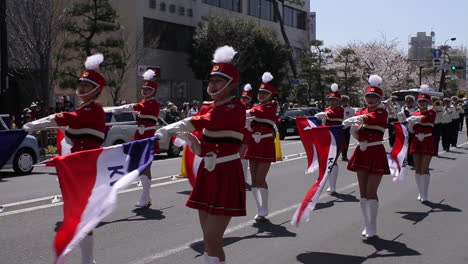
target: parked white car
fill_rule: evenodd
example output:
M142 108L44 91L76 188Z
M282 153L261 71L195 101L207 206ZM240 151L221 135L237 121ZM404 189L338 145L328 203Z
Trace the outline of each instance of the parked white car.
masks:
M114 124L107 133L103 146L108 146L130 142L137 129L136 121L134 113L123 113L115 114L111 111L116 107L103 107L106 114L106 123L110 123ZM175 157L180 156L181 148L173 145L172 140L160 145L160 149L161 153L166 153L170 157ZM161 124L167 125L164 119L158 118L157 128L161 127Z
M0 169L13 169L16 174L26 174L31 173L34 167L32 166L39 160L40 156L39 148L37 140L33 135L27 135L20 145L5 164ZM0 130L10 130L6 124L3 119L4 118L8 117L8 115L0 115Z

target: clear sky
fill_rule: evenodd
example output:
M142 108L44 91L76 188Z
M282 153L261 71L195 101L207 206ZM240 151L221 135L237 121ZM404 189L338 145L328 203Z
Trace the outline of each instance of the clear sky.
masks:
M435 41L437 46L442 45L448 38L457 37L457 41L447 41L453 46L468 46L468 0L342 0L310 0L311 12L317 12L317 39L324 40L326 46L345 45L351 40L368 41L377 38L383 33L388 39L398 38L403 49L407 50L409 36L416 36L416 32L425 32L428 36L431 31L436 32Z

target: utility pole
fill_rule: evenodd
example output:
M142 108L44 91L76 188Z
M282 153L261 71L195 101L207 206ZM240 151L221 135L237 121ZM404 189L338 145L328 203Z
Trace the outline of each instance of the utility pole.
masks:
M8 58L7 37L6 16L7 0L0 0L0 95L3 94L7 91L8 83L7 79L8 67Z

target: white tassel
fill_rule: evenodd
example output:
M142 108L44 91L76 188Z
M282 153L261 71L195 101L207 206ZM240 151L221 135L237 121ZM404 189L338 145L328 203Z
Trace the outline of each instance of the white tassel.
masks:
M252 90L252 86L250 84L246 84L244 87L244 91L246 91L247 92Z
M380 86L382 83L382 78L380 76L376 75L371 75L369 78L369 82L370 86L376 87L380 87Z
M427 93L429 90L429 86L424 84L420 86L420 92L423 93Z
M267 83L271 81L272 79L273 81L273 78L272 74L269 72L265 72L262 76L262 81L263 83Z
M331 85L331 91L333 92L337 92L338 90L338 84L334 83Z
M143 79L146 80L152 80L154 78L155 74L155 72L154 71L150 69L150 70L145 71L145 73L143 75Z
M234 49L230 46L225 45L225 46L217 48L214 54L213 61L215 63L228 63L232 61L234 57L237 53Z
M89 70L94 70L98 69L100 64L104 61L104 56L101 54L97 54L87 57L86 61L85 62L85 68Z

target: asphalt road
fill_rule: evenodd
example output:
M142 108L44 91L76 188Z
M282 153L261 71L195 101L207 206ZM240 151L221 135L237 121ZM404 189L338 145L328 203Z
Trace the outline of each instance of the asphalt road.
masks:
M340 194L335 197L323 194L309 222L297 228L291 226L289 222L298 204L318 176L304 174L306 162L302 145L297 138L288 138L282 142L284 155L288 158L273 165L268 176L270 192L270 221L261 225L253 225L252 219L256 212L255 203L248 190L247 197L248 216L233 218L224 238L227 263L272 263L276 264L303 263L454 263L468 263L468 232L467 223L468 197L466 190L468 183L468 145L465 131L459 136L459 148L433 159L431 166L430 204L424 205L417 201L416 187L413 177L414 171L410 171L405 182L397 184L392 182L391 176L385 176L379 189L380 205L378 220L378 233L380 238L372 243L362 243L360 234L363 226L358 199L359 195L355 174L346 170L346 162L339 161L340 170L337 186ZM115 211L101 223L95 232L95 254L97 263L129 263L133 264L154 263L202 263L202 253L201 232L196 211L183 206L191 188L186 180L171 177L179 173L180 159L157 158L152 167L154 178L152 187L153 207L145 210L134 210L134 204L138 199L141 188L135 184L119 195L119 203ZM52 197L60 194L54 169L40 168L30 175L15 177L9 171L0 171L0 205L4 207L0 215L0 264L17 263L52 263L54 254L51 246L55 232L62 218L61 201L51 203ZM79 249L70 254L67 263L79 263Z

